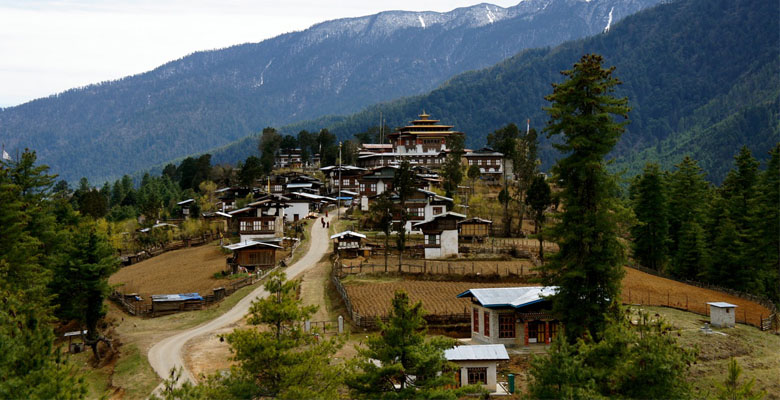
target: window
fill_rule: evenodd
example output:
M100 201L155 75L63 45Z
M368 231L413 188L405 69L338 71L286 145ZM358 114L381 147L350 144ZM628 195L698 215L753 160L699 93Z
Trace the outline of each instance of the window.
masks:
M484 334L486 337L490 337L490 313L486 311L485 313L484 311Z
M360 183L360 184L359 188L360 192L365 192L365 185L364 183Z
M343 179L342 184L344 186L348 186L349 184L349 179Z
M468 162L469 165L473 165L473 160L469 159Z
M429 245L436 245L436 246L440 245L440 236L438 235L426 235L426 244Z
M473 311L473 331L478 333L479 331L479 314L478 309L474 308Z
M482 166L480 165L482 165L482 161L480 158L478 161L478 165Z
M252 221L253 223L252 230L254 231L258 231L262 230L261 225L262 221L258 220Z
M499 331L498 338L516 338L515 327L515 319L513 314L499 314Z
M474 384L487 384L487 367L480 367L478 368L467 368L468 383L469 385Z
M244 232L250 230L251 225L251 221L240 221L240 231Z
M275 221L273 220L267 220L266 223L266 230L270 230L271 231L275 230ZM255 222L259 222L261 221L257 221Z
M370 183L370 191L372 192L376 192L377 190L377 185L376 183L372 183L371 185Z
M275 185L274 188L274 192L282 192L283 190L283 189L282 185Z
M409 208L408 210L409 216L416 217L423 217L424 215L424 208Z

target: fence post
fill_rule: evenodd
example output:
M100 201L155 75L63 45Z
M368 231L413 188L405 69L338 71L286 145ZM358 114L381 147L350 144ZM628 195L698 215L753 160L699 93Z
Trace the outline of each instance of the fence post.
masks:
M339 315L338 320L338 333L342 335L343 331L344 325L343 327L344 321L343 316Z

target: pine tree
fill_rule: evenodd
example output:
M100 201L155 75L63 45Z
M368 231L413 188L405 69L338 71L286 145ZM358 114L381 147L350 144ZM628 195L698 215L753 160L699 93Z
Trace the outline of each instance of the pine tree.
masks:
M489 134L487 138L488 145L492 146L496 151L500 152L504 155L502 160L503 182L504 187L499 196L499 200L504 206L504 213L503 217L504 229L504 236L510 236L511 230L511 222L512 218L508 211L508 207L510 199L508 187L508 182L506 174L506 168L507 162L512 162L516 159L517 143L517 139L519 136L519 131L517 127L513 122L508 125Z
M780 143L770 151L770 158L767 163L766 169L761 175L758 192L757 203L753 220L756 234L751 242L752 244L751 253L754 257L755 261L760 267L759 272L760 278L763 282L764 294L776 301L780 300Z
M383 399L456 399L464 391L447 389L448 385L454 385L451 367L444 357L444 351L456 345L454 340L440 337L426 339L424 313L421 302L411 304L407 294L403 292L396 292L392 302L392 306L387 324L380 322L380 334L372 336L368 339L367 347L358 349L360 359L357 364L357 369L346 381L354 398ZM379 361L379 365L375 364L373 360Z
M553 104L545 109L551 117L545 130L549 136L562 135L562 143L555 145L566 157L559 160L553 169L563 188L561 196L565 208L560 223L551 230L561 249L543 269L546 277L545 283L560 287L554 298L554 312L561 317L568 341L572 342L588 333L599 340L606 324L606 317L610 304L619 300L624 257L623 248L617 238L615 217L611 211L615 205L616 183L606 170L604 158L612 149L621 135L627 122L618 123L613 120L613 115L628 118L627 98L618 99L612 96L615 86L621 82L611 74L615 68L602 69L602 56L592 54L583 56L573 69L562 72L567 78L563 83L553 85L553 94L544 97Z
M445 162L442 169L442 177L444 180L443 186L445 191L445 196L452 198L457 191L459 185L463 179L463 170L462 157L464 153L464 137L461 135L452 135L447 138L447 146L450 151L447 155Z
M249 324L264 327L260 329L254 327L237 329L225 336L234 354L232 358L236 363L231 369L229 374L217 374L210 377L203 384L196 386L185 384L176 390L172 383L166 398L224 398L241 399L272 398L289 399L316 398L320 399L337 398L344 368L331 362L332 356L344 342L338 339L318 339L313 332L304 332L304 323L316 312L317 306L303 306L297 296L299 281L287 281L284 272L273 272L264 286L269 293L268 297L253 302L248 320Z
M679 278L696 280L707 271L709 256L706 248L705 233L701 226L696 221L686 221L682 225L678 234L678 244L673 264L669 269L672 275Z
M667 202L664 179L657 164L648 164L643 173L632 187L632 196L634 200L634 212L638 222L631 229L633 239L632 248L634 256L641 265L659 271L663 270L668 258L668 233Z
M514 187L514 195L519 205L519 211L518 232L522 235L522 229L523 223L526 213L525 207L528 203L526 201L527 192L539 173L538 166L539 168L538 151L538 142L536 129L531 128L526 135L521 135L516 142L517 146L513 163L513 174L515 178Z
M627 314L609 322L603 336L603 340L596 342L580 339L574 344L569 344L559 338L555 339L546 356L534 358L531 363L529 392L531 398L634 398L638 399L667 398L681 399L691 397L693 393L686 378L690 363L695 359L695 352L680 347L664 322L645 313L640 313L637 326L632 326Z
M676 166L676 170L669 176L669 235L670 239L669 248L670 254L678 254L678 245L680 241L680 232L684 224L694 223L700 227L705 223L704 212L709 202L709 186L705 179L698 162L687 156Z
M547 183L545 177L538 174L529 187L525 201L531 208L533 214L533 218L535 226L535 233L539 241L539 260L544 263L544 245L543 247L544 237L542 227L545 220L544 212L552 203L550 186Z
M411 169L411 166L408 160L403 160L395 173L393 181L393 187L398 196L398 203L397 208L400 222L397 228L396 244L399 252L398 261L398 271L401 272L403 255L406 245L406 225L408 221L408 214L406 202L415 189L414 184L414 175Z
M742 370L735 358L732 357L729 361L728 366L728 375L726 380L723 385L718 385L719 391L717 395L717 400L759 400L765 398L767 392L761 391L754 391L753 386L756 380L753 378L741 384L740 385L739 380Z

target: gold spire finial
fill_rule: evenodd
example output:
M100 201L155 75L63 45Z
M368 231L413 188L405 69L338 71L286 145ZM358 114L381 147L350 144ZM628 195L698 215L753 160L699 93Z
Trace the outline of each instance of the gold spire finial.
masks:
M423 110L421 115L420 113L419 117L423 120L427 120L430 115L425 112L425 110Z

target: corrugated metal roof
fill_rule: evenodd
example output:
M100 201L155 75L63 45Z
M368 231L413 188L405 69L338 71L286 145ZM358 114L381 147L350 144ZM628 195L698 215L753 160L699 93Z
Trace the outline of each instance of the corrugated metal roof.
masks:
M345 231L333 235L329 238L333 239L340 238L346 236L353 236L366 239L366 235L351 231Z
M545 297L554 295L558 288L553 286L549 287L533 286L531 287L488 288L478 289L471 289L458 295L459 298L466 297L474 297L483 306L489 308L493 307L510 306L515 308L519 308L544 300Z
M290 189L306 188L310 188L312 187L312 183L289 183L291 184L287 184L287 188Z
M734 308L738 306L736 305L724 302L709 302L706 304L720 308Z
M256 246L261 246L268 247L277 248L281 249L282 247L277 245L265 242L255 241L250 240L250 241L243 242L222 246L225 248L231 250L236 250Z
M483 345L461 346L457 346L451 349L445 350L445 358L449 361L474 361L481 360L485 361L494 360L508 360L509 357L505 347L503 344L495 344L491 345Z

